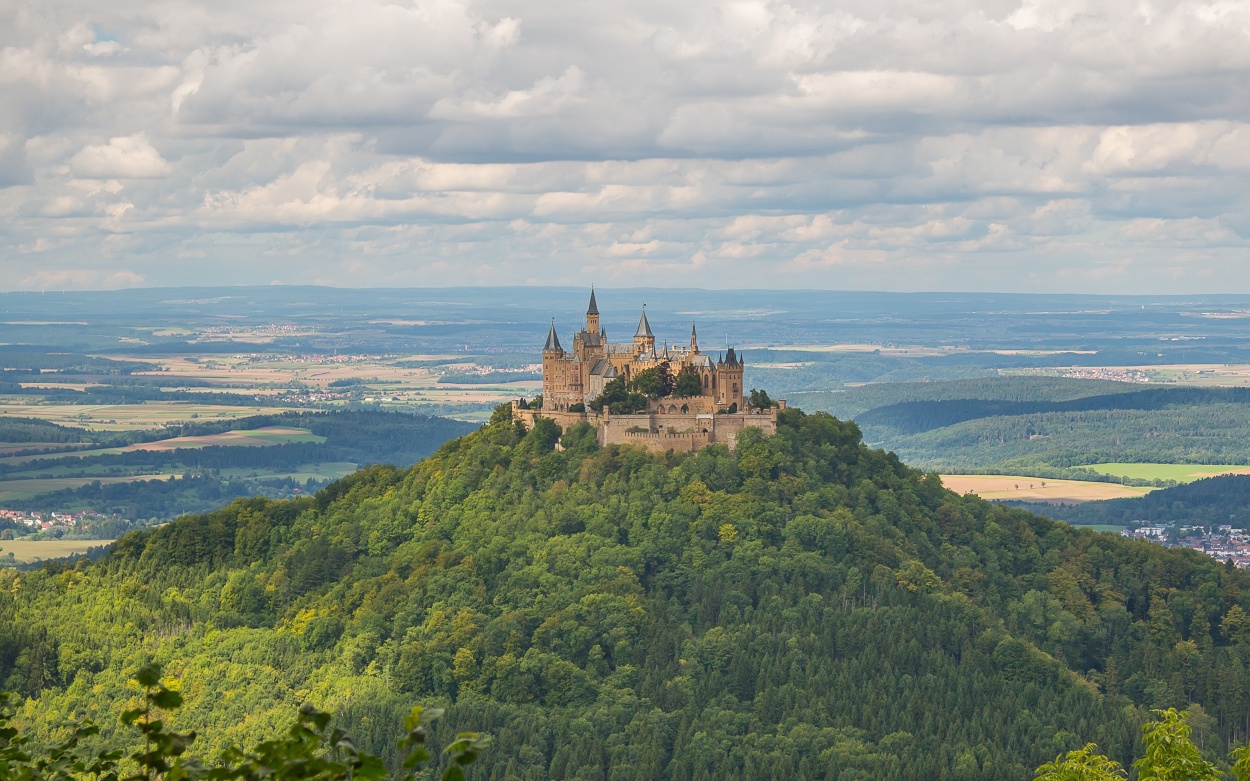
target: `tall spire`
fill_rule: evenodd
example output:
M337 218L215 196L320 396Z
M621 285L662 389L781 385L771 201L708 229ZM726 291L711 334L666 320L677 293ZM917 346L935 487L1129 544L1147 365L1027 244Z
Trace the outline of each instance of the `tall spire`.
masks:
M559 342L553 319L550 328L548 336L542 352L563 352L562 348Z
M692 322L692 327L690 343L690 349L692 353L698 353L698 344L696 327L694 322Z
M600 334L600 318L593 286L586 315L586 331L593 334Z
M644 303L644 306L637 330L634 336L637 338L644 337L654 339L654 335L652 331L647 318Z

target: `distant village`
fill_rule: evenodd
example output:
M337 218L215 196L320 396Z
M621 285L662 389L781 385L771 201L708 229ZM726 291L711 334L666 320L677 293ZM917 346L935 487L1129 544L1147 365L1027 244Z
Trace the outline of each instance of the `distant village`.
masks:
M1121 382L1148 383L1152 382L1151 378L1145 371L1119 368L1111 368L1083 367L1064 370L1058 375L1066 378L1110 381Z
M1225 524L1213 527L1193 526L1176 523L1168 524L1151 524L1140 522L1120 531L1121 535L1129 538L1150 540L1168 547L1184 547L1194 549L1222 562L1232 561L1237 568L1250 568L1250 532Z
M60 527L72 528L103 520L119 517L91 511L84 511L76 513L46 512L37 512L7 509L0 508L0 519L28 527L32 533Z

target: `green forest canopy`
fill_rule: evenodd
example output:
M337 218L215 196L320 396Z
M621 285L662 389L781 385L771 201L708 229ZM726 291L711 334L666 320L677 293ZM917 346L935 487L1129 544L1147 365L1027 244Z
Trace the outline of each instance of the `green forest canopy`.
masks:
M70 712L97 716L103 742L126 739L103 717L128 696L128 677L150 657L179 679L186 702L172 726L209 730L195 750L205 753L286 730L292 707L304 700L334 711L363 747L396 764L397 726L416 701L448 708L434 735L440 745L463 729L483 729L498 738L480 778L673 778L1028 778L1040 764L1092 740L1122 765L1132 760L1149 709L1199 705L1208 717L1200 739L1213 758L1245 740L1250 712L1246 667L1250 660L1250 576L1198 554L1095 533L944 490L939 481L863 444L854 424L791 409L781 412L777 436L742 435L735 453L716 446L691 454L654 455L628 447L599 448L589 425L561 431L547 420L526 433L501 415L479 432L451 442L412 469L374 467L297 501L250 499L123 539L100 564L0 574L0 684L26 696L18 717L40 739L50 739Z

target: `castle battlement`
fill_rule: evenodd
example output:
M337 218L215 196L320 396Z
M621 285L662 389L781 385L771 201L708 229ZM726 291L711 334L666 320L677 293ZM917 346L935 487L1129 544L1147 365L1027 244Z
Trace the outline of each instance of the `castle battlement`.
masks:
M540 407L513 402L513 417L530 427L538 416L550 418L563 428L581 421L595 425L601 445L635 443L653 450L691 451L713 443L725 443L732 449L740 431L751 426L771 435L776 431L777 411L785 408L784 400L763 408L753 408L743 383L745 357L731 346L714 358L700 350L696 328L693 322L688 343L658 347L644 308L631 343L609 344L606 332L600 325L596 296L592 289L584 328L573 335L571 352L564 349L553 322L542 351L542 390Z

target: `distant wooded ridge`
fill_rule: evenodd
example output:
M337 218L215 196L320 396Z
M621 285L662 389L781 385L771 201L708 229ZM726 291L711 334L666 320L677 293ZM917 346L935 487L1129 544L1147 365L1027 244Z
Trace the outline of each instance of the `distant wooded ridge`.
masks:
M1156 386L1071 379L1008 377L950 382L883 384L830 393L795 394L796 403L852 417L862 428L867 441L894 451L910 463L937 471L985 471L1045 477L1108 480L1115 478L1078 469L1084 465L1110 463L1250 464L1250 441L1240 434L1250 426L1250 389Z

